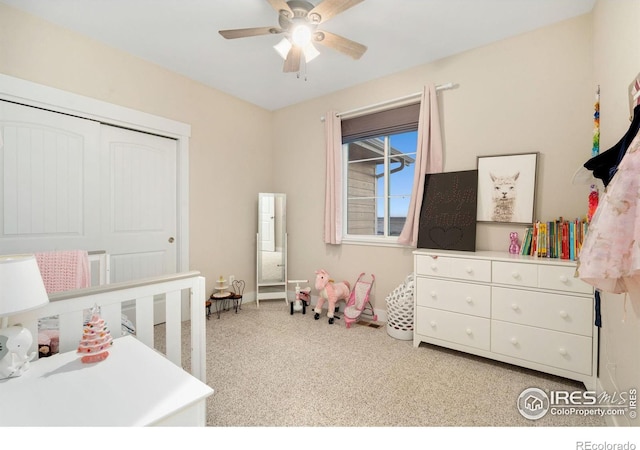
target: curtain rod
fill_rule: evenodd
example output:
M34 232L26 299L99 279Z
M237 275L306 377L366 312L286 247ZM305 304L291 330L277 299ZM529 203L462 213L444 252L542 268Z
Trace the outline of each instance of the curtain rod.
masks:
M336 117L342 117L366 111L374 111L375 109L383 107L391 104L400 103L407 101L413 100L419 98L422 94L422 92L417 92L412 94L378 103L371 105L350 110L342 112L336 113ZM436 91L448 90L457 87L451 82L435 86ZM325 120L325 116L321 116L321 121Z

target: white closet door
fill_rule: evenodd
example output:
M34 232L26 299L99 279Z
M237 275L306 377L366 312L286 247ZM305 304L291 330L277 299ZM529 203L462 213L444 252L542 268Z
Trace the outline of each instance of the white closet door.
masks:
M106 251L111 257L110 282L118 282L177 272L177 213L176 180L177 142L171 139L105 125L98 122L8 102L0 101L0 254L77 249Z
M99 123L93 121L11 103L0 100L0 254L70 249L101 250L99 198Z
M118 282L177 272L177 267L176 170L177 142L171 139L110 126L103 125L101 131L102 152L108 159L108 164L103 164L103 177L107 177L110 183L103 185L103 215L108 218L104 234L111 257L111 282Z

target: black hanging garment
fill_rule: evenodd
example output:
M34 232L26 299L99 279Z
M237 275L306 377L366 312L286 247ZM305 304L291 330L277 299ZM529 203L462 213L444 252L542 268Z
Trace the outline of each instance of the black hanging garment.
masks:
M609 149L593 157L584 164L585 168L593 172L593 176L602 180L605 187L607 186L615 174L618 166L624 155L631 141L636 135L640 128L640 104L634 108L633 118L629 129L619 142Z

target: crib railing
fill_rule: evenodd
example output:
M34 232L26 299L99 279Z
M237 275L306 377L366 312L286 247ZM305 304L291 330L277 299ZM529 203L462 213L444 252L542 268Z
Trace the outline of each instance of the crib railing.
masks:
M102 318L106 321L117 346L117 338L121 337L120 328L123 311L132 310L135 314L134 324L137 338L151 348L157 348L154 342L154 307L161 303L165 309L166 323L165 354L169 360L182 368L182 320L190 320L190 370L191 374L206 383L205 295L205 279L197 272L186 272L177 274L120 283L116 283L65 292L50 294L50 303L41 308L15 315L10 318L10 323L19 323L30 329L34 337L33 351L37 351L38 320L44 317L59 316L59 352L75 351L82 335L83 323L87 312L96 305L100 307ZM157 297L164 297L165 302L156 302ZM182 310L188 311L188 317L183 317Z

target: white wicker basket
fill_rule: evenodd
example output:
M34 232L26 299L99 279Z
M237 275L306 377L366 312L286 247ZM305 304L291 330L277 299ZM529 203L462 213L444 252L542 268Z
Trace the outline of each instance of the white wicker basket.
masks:
M404 282L400 285L386 298L388 322L387 323L387 332L392 337L401 340L411 340L413 337L414 311L414 274L408 275Z

